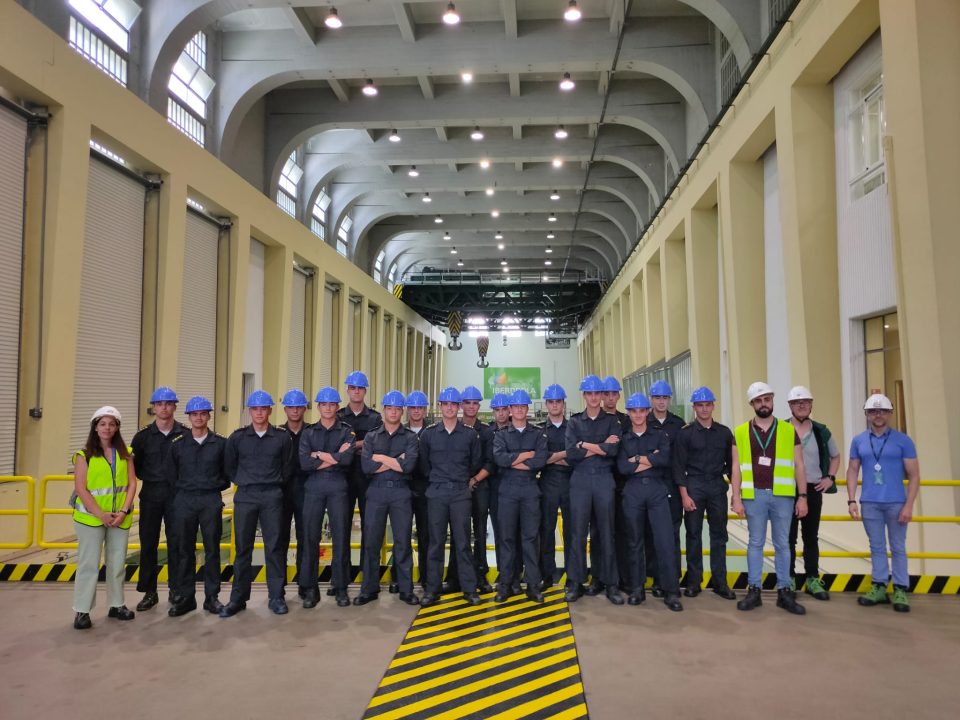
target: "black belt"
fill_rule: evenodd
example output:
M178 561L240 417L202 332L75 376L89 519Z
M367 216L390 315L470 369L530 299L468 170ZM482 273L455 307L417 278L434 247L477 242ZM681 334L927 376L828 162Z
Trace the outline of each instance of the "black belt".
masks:
M405 479L389 480L378 479L376 480L371 480L368 487L396 488L409 488L409 484Z

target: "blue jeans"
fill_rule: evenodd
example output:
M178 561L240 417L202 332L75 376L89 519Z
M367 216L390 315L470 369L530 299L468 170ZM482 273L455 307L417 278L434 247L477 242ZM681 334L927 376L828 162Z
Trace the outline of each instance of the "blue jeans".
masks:
M748 569L748 585L760 587L762 581L763 557L768 519L771 526L771 532L775 553L775 565L778 588L789 588L791 584L789 534L795 503L794 497L774 496L772 490L756 489L755 498L743 501L748 524L749 536L747 553Z
M885 503L863 502L861 506L862 521L869 541L872 563L872 581L886 585L890 577L892 564L893 585L909 588L908 560L906 550L907 523L899 523L899 514L903 507L903 503ZM887 559L887 540L889 540L891 563Z

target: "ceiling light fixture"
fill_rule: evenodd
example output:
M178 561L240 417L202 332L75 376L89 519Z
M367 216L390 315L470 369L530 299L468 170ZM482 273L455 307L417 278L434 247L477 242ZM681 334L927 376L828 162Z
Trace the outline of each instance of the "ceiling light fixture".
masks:
M564 72L561 80L559 86L561 90L566 91L572 91L575 87L575 82L573 81L569 72Z
M555 236L553 232L548 232L546 238L551 240L555 238Z
M545 260L544 263L545 266L550 266L552 265L552 261L550 260Z
M458 260L457 262L457 266L459 267L463 267L464 265L463 261L462 260Z
M491 217L495 218L499 218L500 214L499 210L495 209L491 211Z
M490 161L487 159L481 159L479 164L482 170L483 169L488 169L490 166Z
M503 235L501 231L497 230L495 235L495 239L499 240L503 239Z
M339 17L336 7L331 7L323 23L330 29L337 29L341 28L343 23Z
M501 266L506 266L507 264L507 260L506 262L505 258L502 258L500 262Z
M555 213L551 213L547 220L550 222L556 222L557 220Z
M451 240L451 236L449 232L445 232L442 239L447 241Z
M448 25L455 25L459 23L461 18L460 17L453 2L449 2L442 17L444 23Z
M389 137L389 141L394 143L402 141L399 135L397 130L393 129Z
M451 254L456 255L458 252L456 248L457 247L452 247L450 251Z
M373 80L368 78L362 90L363 94L369 97L373 97L378 94L378 90L375 85Z
M545 249L545 252L549 254L553 252L552 248L549 244Z
M552 162L553 167L555 168L559 168L563 166L563 160L560 158L554 158Z
M581 19L582 15L576 0L570 0L567 8L564 13L564 19L569 22L575 22Z
M479 126L475 126L474 130L470 134L471 139L475 141L479 141L484 139L484 133L480 130Z
M429 194L429 192L425 192L422 198L422 202L427 203L433 202Z
M414 178L419 176L419 170L418 172L416 165L412 165L408 171L408 176L410 177L414 177Z
M558 201L560 199L560 195L558 191L559 190L555 190L550 194L550 199L554 201Z
M506 273L510 271L510 268L506 266L503 266L502 268L502 272Z
M434 218L434 222L437 224L442 224L444 221L442 217L438 215Z
M498 243L497 248L499 250L504 250L505 248L505 244L503 243Z
M489 187L485 189L485 194L488 196L493 196L495 192L494 188L493 187Z
M559 125L555 131L554 136L557 139L562 140L567 138L569 134L567 130L565 129L564 125Z
M468 84L472 82L474 78L473 72L468 71L461 71L461 78L463 83Z

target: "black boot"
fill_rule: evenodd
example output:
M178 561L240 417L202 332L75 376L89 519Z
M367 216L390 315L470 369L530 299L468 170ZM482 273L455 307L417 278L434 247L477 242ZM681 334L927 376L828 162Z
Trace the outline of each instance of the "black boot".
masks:
M788 588L780 588L778 591L778 597L776 603L777 607L783 608L791 614L800 615L804 615L806 611L804 607L796 602L796 592Z
M738 610L745 611L749 611L761 606L762 606L761 589L757 586L749 586L745 597L737 603Z

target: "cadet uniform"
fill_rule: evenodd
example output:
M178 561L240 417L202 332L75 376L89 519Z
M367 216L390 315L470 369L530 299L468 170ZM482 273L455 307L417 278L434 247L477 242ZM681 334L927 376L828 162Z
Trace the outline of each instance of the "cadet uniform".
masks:
M285 486L284 493L283 514L281 522L281 530L280 545L286 555L289 551L289 547L291 536L291 520L293 520L297 545L295 567L298 573L301 565L303 551L305 543L304 524L305 483L307 475L299 466L297 461L292 481ZM287 422L277 427L286 431L290 436L292 443L292 451L294 458L298 458L300 439L304 431L312 425L304 422L299 432L292 431Z
M556 533L558 510L562 514L564 566L568 568L571 541L570 534L572 523L570 513L570 478L572 471L572 466L554 463L544 465L540 473L539 484L541 495L540 557L539 566L542 582L552 584L557 580L556 549ZM548 418L543 427L547 442L548 459L551 453L565 451L565 436L568 424L565 417L560 425L556 425Z
M683 519L683 510L681 497L674 480L672 471L668 471L663 474L662 479L667 485L669 496L668 500L674 540L673 545L675 556L675 563L679 577L681 562L680 530ZM647 427L649 431L667 434L671 448L680 430L686 424L680 416L668 411L666 418L661 422L651 410L647 419ZM654 588L660 588L659 564L656 557L656 545L653 540L652 528L649 524L646 529L645 543L646 563L650 575L653 579Z
M367 478L362 468L361 461L361 453L355 452L348 473L347 495L348 509L348 534L352 525L354 508L359 506L361 529L361 547L363 541ZM355 434L355 440L359 441L364 439L367 433L382 424L382 418L380 413L365 404L360 413L354 413L348 405L341 407L337 412L337 419L350 427ZM347 568L348 573L347 584L353 580L350 564L350 554L348 550L347 557Z
M418 559L419 583L422 589L426 590L427 564L427 558L429 542L429 527L426 492L428 485L428 477L423 471L419 461L410 473L410 482L412 508L416 531ZM419 444L420 434L425 426L416 431L405 425L417 438L419 455Z

